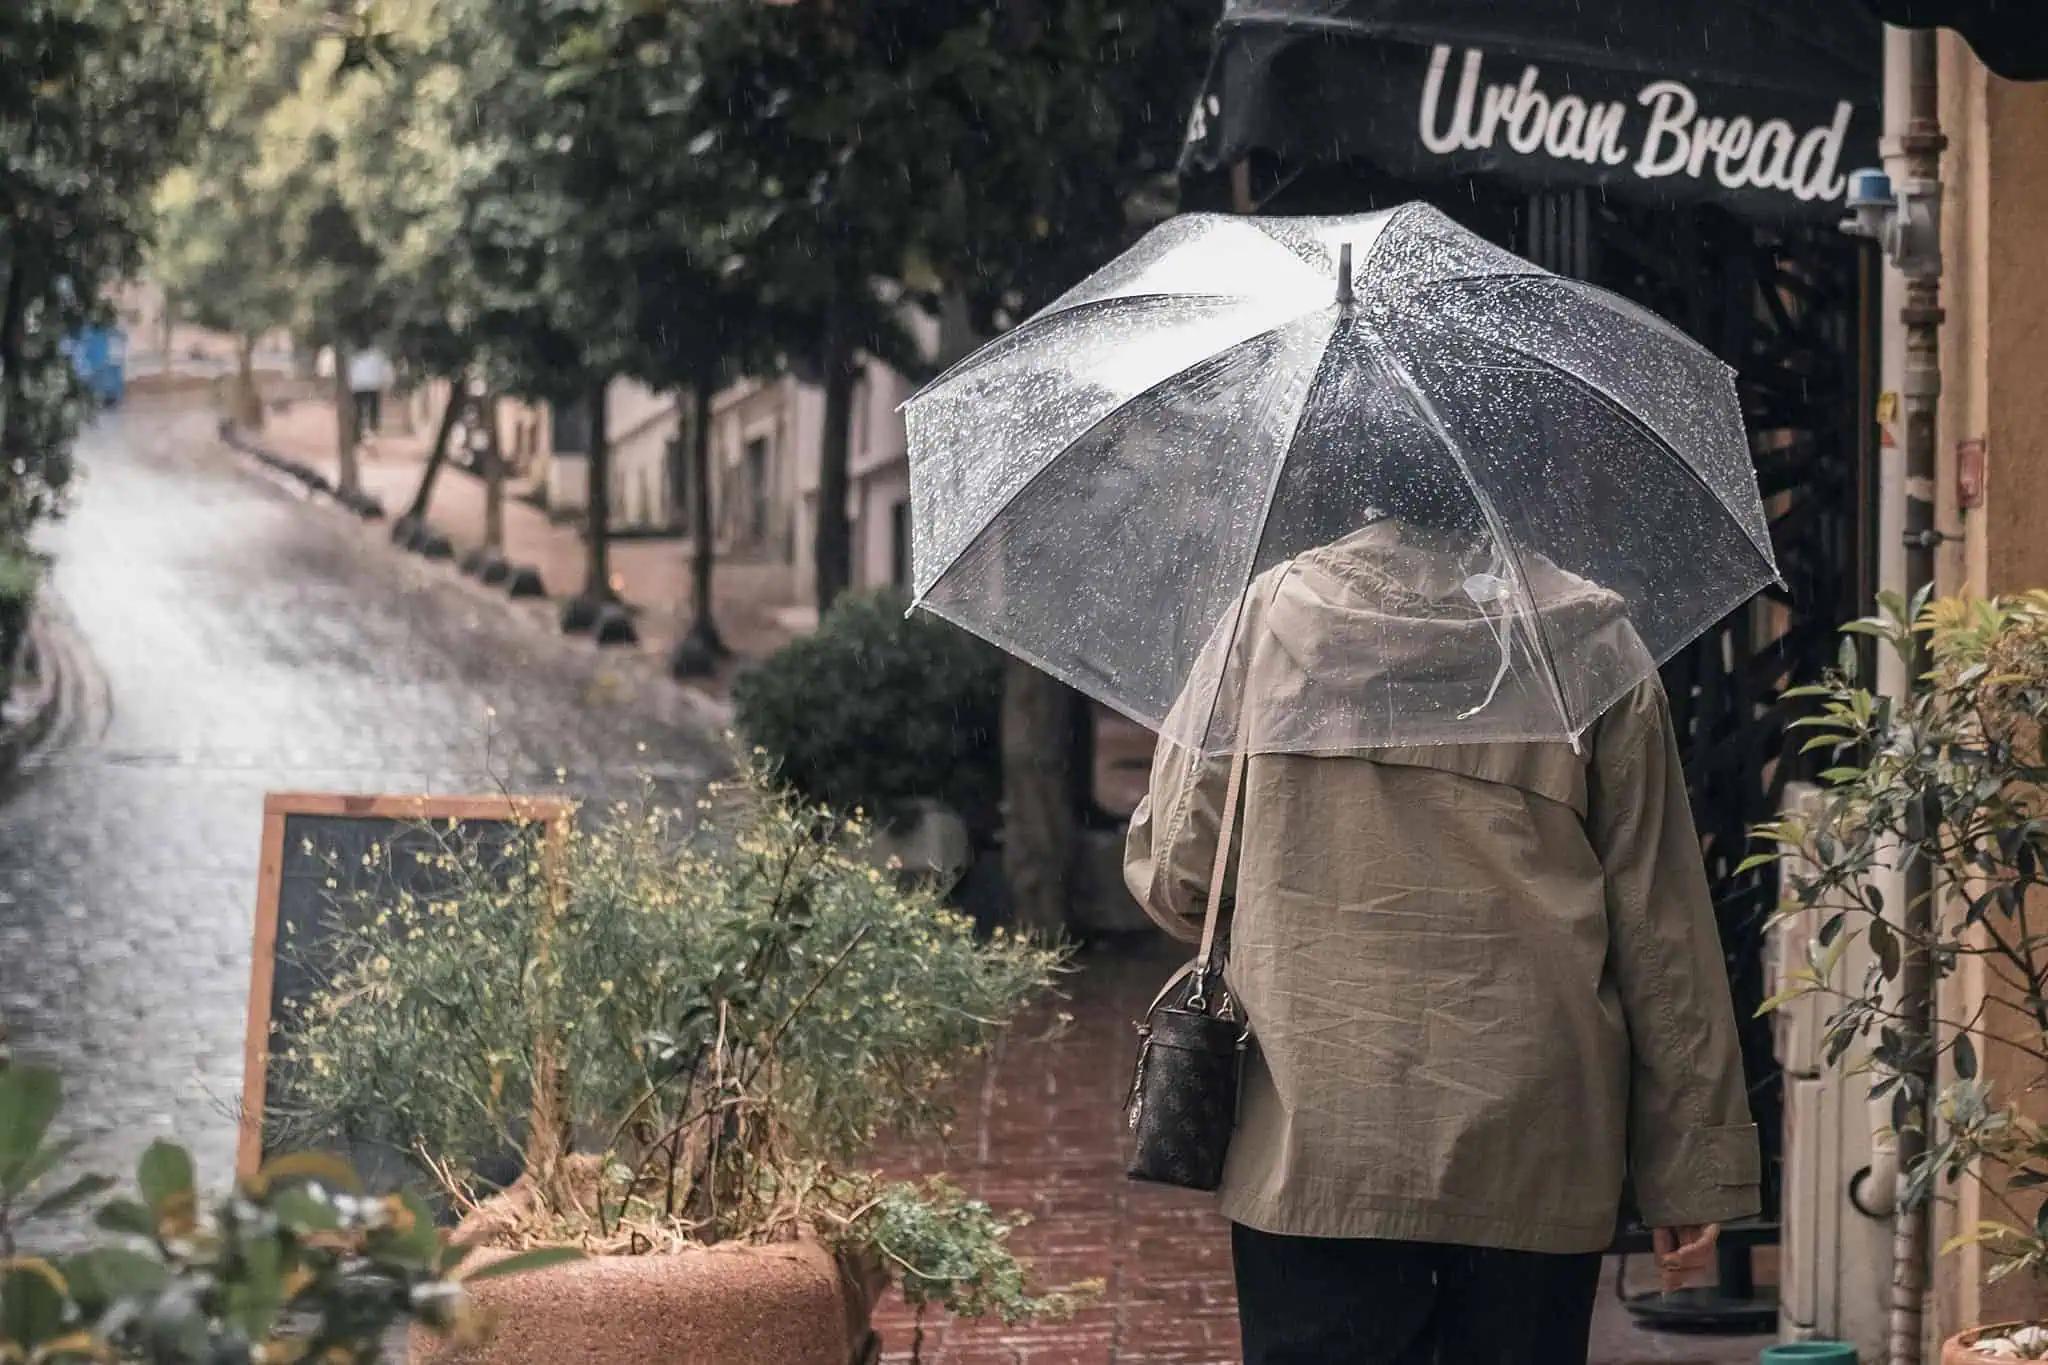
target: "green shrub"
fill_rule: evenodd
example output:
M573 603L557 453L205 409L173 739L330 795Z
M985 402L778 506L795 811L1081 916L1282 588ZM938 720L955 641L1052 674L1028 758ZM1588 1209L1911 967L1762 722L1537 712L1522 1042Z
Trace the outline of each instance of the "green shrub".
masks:
M30 612L45 569L44 560L19 542L0 540L0 701L4 701L11 690L12 672L18 658Z
M2048 591L1990 600L1955 598L1909 604L1886 594L1880 615L1846 627L1892 649L1923 682L1904 698L1883 697L1857 683L1852 651L1822 684L1792 691L1818 700L1819 712L1799 723L1835 758L1816 811L1758 827L1756 835L1778 846L1751 862L1785 858L1785 914L1814 915L1819 923L1807 960L1765 1010L1810 997L1825 1001L1824 1043L1829 1066L1868 1077L1871 1097L1889 1103L1894 1131L1921 1135L1925 1146L1907 1170L1906 1203L1917 1206L1964 1179L1979 1184L1987 1216L1951 1242L1981 1242L1995 1259L1994 1277L2022 1271L2048 1279L2048 1217L2019 1209L2048 1181L2048 1132L2036 1120L2034 1098L2048 1081L2048 937L2032 927L2048 872ZM1935 1019L1896 997L1902 966L1917 959L1927 964L1939 1000L1949 999L1940 984L1960 972L1981 973L1988 999L1968 1017ZM1911 905L1886 905L1877 877L1916 862L1930 872L1931 897ZM2010 1060L1999 1083L1980 1071L1979 1058L1995 1051ZM1846 950L1861 941L1869 966L1857 971Z
M107 1178L59 1174L70 1146L49 1136L59 1108L59 1078L47 1069L0 1064L0 1362L147 1362L151 1365L207 1365L227 1361L377 1361L388 1331L414 1321L466 1341L478 1340L484 1327L462 1291L464 1251L445 1242L425 1205L414 1196L363 1197L347 1164L328 1156L283 1156L211 1207L200 1202L189 1154L166 1141L153 1144L140 1159L134 1196L98 1203L95 1243L65 1256L23 1255L19 1243L35 1224L82 1211L113 1188ZM498 1261L466 1278L513 1274L571 1254L558 1251Z
M980 938L930 890L882 873L864 856L862 823L792 802L757 773L703 803L712 814L687 832L680 812L621 802L527 851L523 868L438 826L442 851L426 856L454 889L443 899L423 902L376 875L340 886L344 902L319 967L331 984L312 998L285 1053L283 1108L319 1126L418 1154L460 1208L479 1202L478 1169L523 1148L532 1213L503 1236L513 1246L564 1240L611 1252L774 1236L800 1225L912 1272L889 1240L916 1226L915 1256L946 1243L943 1265L915 1266L918 1284L951 1306L1016 1315L1060 1306L1024 1293L1022 1272L1002 1241L1011 1223L941 1190L884 1186L857 1166L880 1133L933 1138L949 1120L948 1094L958 1073L1055 974L1059 954L1014 937Z
M789 644L739 678L733 692L740 733L770 756L782 777L810 799L846 810L861 809L892 823L915 797L937 798L964 814L975 829L990 829L1000 792L999 735L1002 665L993 648L927 613L905 617L906 598L894 589L846 596L827 612L816 632Z

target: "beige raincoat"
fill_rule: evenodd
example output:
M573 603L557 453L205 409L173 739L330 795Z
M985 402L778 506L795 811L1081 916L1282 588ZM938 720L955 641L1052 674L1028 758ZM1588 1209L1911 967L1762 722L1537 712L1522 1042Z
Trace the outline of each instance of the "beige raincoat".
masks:
M1567 1254L1610 1244L1625 1179L1650 1226L1717 1222L1757 1212L1759 1174L1729 991L1665 698L1654 675L1612 706L1585 735L1583 755L1560 743L1452 745L1319 755L1257 752L1257 721L1244 783L1226 978L1253 1028L1239 1118L1220 1192L1229 1219L1275 1234L1415 1239ZM1239 639L1252 642L1251 699L1298 694L1301 677L1327 665L1332 632L1349 631L1430 575L1410 534L1382 522L1254 584ZM1128 839L1126 883L1153 919L1179 938L1198 938L1230 762L1162 742ZM1544 612L1607 612L1625 630L1614 595L1537 561L1526 566L1532 592ZM1447 612L1431 651L1499 650L1469 604Z

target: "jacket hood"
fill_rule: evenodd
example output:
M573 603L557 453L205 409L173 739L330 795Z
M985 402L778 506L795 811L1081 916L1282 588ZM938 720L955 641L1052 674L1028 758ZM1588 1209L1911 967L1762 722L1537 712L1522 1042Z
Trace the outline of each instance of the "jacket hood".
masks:
M1213 753L1235 746L1245 725L1253 751L1328 752L1434 744L1569 739L1595 719L1606 704L1654 670L1619 594L1527 551L1512 568L1484 545L1384 519L1269 569L1248 588L1240 621L1225 620L1204 648L1162 732ZM1247 668L1251 676L1250 705L1240 703Z
M1416 529L1389 518L1369 525L1336 542L1307 551L1262 577L1278 577L1277 591L1263 584L1254 587L1254 602L1271 595L1271 605L1259 614L1285 659L1304 671L1345 673L1452 673L1487 678L1498 665L1501 634L1512 629L1525 644L1534 627L1550 640L1577 642L1626 622L1625 603L1619 594L1564 570L1540 555L1521 556L1528 598L1514 588L1508 567L1469 541Z

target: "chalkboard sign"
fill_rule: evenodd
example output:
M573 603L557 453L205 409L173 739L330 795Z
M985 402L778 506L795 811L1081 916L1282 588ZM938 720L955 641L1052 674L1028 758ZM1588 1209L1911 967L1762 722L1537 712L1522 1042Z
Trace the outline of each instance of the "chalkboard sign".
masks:
M275 1058L282 1053L299 1012L322 980L321 945L346 915L363 912L359 898L349 893L367 888L379 898L402 890L427 900L445 888L446 873L430 860L413 857L453 842L487 851L512 851L519 840L555 838L565 827L571 808L564 800L504 796L448 797L274 793L266 796L252 953L237 1168L245 1176L259 1169L266 1154L266 1098L279 1084ZM344 1134L295 1135L294 1146L343 1151L353 1156L373 1183L396 1164L391 1155L362 1150Z

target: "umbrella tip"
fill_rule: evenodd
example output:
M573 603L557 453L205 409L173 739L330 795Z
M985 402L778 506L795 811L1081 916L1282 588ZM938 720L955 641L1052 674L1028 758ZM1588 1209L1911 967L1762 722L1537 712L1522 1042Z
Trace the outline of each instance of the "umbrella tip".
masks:
M1352 278L1353 247L1351 243L1347 242L1340 245L1336 298L1340 310L1348 313L1355 303Z

